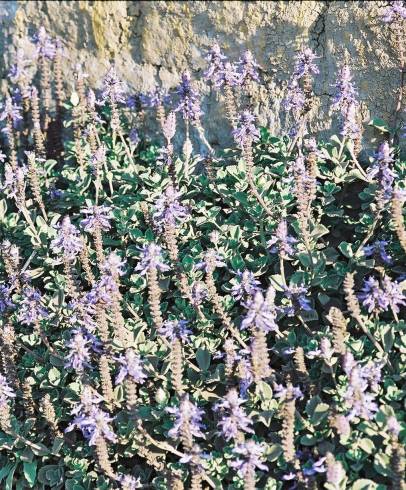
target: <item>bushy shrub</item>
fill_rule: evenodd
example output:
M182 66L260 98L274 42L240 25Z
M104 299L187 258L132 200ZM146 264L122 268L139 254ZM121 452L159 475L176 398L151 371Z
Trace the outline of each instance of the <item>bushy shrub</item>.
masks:
M206 78L223 93L225 113L236 143L234 148L212 150L204 134L200 97L187 72L175 93L128 96L113 67L108 71L99 95L85 87L86 77L78 70L75 91L66 100L61 72L62 48L41 29L36 37L39 90L32 86L22 54L9 75L15 91L5 98L1 115L4 129L1 217L2 282L0 286L1 336L0 415L0 488L133 489L265 488L404 489L405 402L406 398L405 272L406 234L402 209L405 192L406 167L393 140L394 133L380 120L371 121L380 143L375 155L360 160L362 130L356 91L347 65L340 70L333 106L341 116L341 133L325 143L307 134L307 121L313 106L313 77L318 75L317 58L308 48L298 55L284 105L294 124L289 135L278 137L257 126L250 109L250 86L259 82L258 65L248 51L236 66L228 62L216 44L211 50ZM156 115L162 133L155 139L136 132L148 114ZM206 144L206 154L196 155L189 134ZM183 150L177 151L172 144L175 133L185 135ZM395 4L395 16L405 15Z

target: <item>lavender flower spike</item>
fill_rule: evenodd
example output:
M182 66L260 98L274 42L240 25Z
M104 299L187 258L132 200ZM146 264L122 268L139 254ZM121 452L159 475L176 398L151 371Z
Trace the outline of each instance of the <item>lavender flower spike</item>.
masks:
M240 71L240 77L239 81L240 85L245 85L251 81L259 82L258 68L261 66L255 60L251 51L248 50L244 52L243 57L239 60L238 64Z
M54 253L63 255L70 260L73 260L83 248L82 239L81 241L79 230L73 225L71 223L69 216L65 216L62 220L61 224L58 225L59 230L56 238L51 241L51 248Z
M238 455L238 459L230 463L231 467L237 470L239 474L243 477L249 472L258 468L264 471L268 470L268 467L262 463L261 458L264 450L261 445L252 440L249 440L244 443L237 445L233 450L234 454Z
M121 364L120 370L116 378L116 384L122 383L125 378L128 377L133 381L137 383L143 383L147 376L143 370L143 364L138 354L131 348L126 350L125 354L120 356L117 361Z
M4 375L0 374L0 408L5 407L3 406L7 405L11 398L13 398L16 396L14 392L7 382L7 380Z
M253 429L250 427L253 423L252 419L247 416L244 410L241 406L245 401L241 398L240 398L236 390L233 389L228 392L223 401L216 404L213 408L215 412L220 412L222 416L218 424L221 430L219 433L223 435L226 440L229 441L236 438L239 432L254 433Z
M51 37L47 33L44 27L42 25L38 31L33 37L33 41L37 48L37 55L45 58L52 59L55 57L56 50L56 46Z
M116 70L113 65L106 74L103 79L103 88L101 96L103 102L109 101L114 104L126 102L125 97L125 91L123 82L119 78L117 74Z
M228 58L221 53L221 49L218 43L214 43L205 59L209 62L209 67L204 73L204 79L212 81L216 86L224 68L224 61Z
M181 193L175 190L174 186L169 185L161 197L155 202L155 210L153 217L155 224L162 230L165 226L167 224L175 226L177 221L183 220L188 216L188 212L186 208L180 204L179 199Z
M319 68L314 64L314 60L318 58L312 51L310 48L306 48L297 55L296 59L296 63L295 67L294 76L299 79L306 75L319 74Z
M46 309L41 305L42 299L41 295L39 291L30 286L25 286L23 290L23 297L19 305L18 318L22 323L28 325L32 325L44 318L48 316Z
M189 339L189 337L192 333L191 329L186 328L189 322L186 320L172 321L174 320L168 320L163 323L159 330L159 334L171 341L178 339L186 343Z
M86 367L90 367L90 352L89 345L91 342L85 337L81 331L76 331L74 335L70 341L65 345L69 350L65 367L71 368L80 373L83 372Z
M196 437L206 438L202 431L204 427L202 423L203 410L198 408L194 403L189 400L189 396L185 395L182 399L179 407L167 407L166 411L175 417L175 422L173 428L168 431L168 436L175 439L181 435L181 430L186 424L189 426L191 434Z
M260 282L257 280L252 272L247 270L242 271L237 271L237 276L239 279L239 283L233 286L231 292L232 296L237 300L240 300L249 296L253 296L256 292L260 290Z
M273 304L272 306L263 295L261 291L257 291L253 299L250 300L244 305L248 310L247 314L241 324L241 329L246 329L250 327L255 327L266 332L277 331L278 327L275 321L276 317L276 310Z
M145 275L150 268L156 268L162 272L169 271L170 267L163 262L162 252L162 248L154 243L145 244L141 250L142 254L140 263L136 266L135 271L139 271L141 275Z
M279 253L281 258L285 260L290 259L295 252L292 246L293 244L297 243L297 239L289 235L287 229L287 223L285 219L282 219L279 223L276 230L275 235L269 240L267 244L270 249L270 253Z
M248 111L244 111L240 116L239 120L239 124L237 128L233 130L233 135L236 142L242 147L253 142L258 141L260 136L259 131L254 124L255 118L253 114Z
M392 264L392 257L387 253L386 248L389 244L386 240L376 240L372 245L364 246L363 249L365 257L370 257L370 256L378 258L383 262L387 264Z
M98 225L102 230L107 231L111 228L110 220L110 216L111 208L107 206L104 205L100 206L89 206L80 212L88 216L79 223L84 227L84 231L93 232Z
M382 17L382 21L386 23L391 23L396 20L406 19L406 7L402 0L398 0L396 1L392 1L385 11Z
M187 71L182 74L181 78L181 82L178 88L177 92L179 96L180 100L175 112L181 111L185 121L189 121L193 123L198 123L202 113L200 105L200 97L197 91L193 87L192 85L190 73Z

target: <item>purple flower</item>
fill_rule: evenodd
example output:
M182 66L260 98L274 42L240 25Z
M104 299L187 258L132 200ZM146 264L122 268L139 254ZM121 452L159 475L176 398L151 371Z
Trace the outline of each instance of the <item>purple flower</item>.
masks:
M287 393L287 387L285 387L281 384L275 384L273 388L275 394L275 398L279 398L282 401L286 399ZM305 396L299 387L292 386L293 397L296 399L301 399Z
M111 227L110 221L111 217L110 216L111 208L105 205L99 206L92 205L80 211L82 213L88 216L80 222L85 231L94 232L96 227L100 227L100 229L104 231L108 231Z
M203 261L199 262L195 265L195 269L198 270L204 269L206 273L214 271L215 268L220 267L226 267L226 263L224 261L223 257L217 253L215 249L211 249L206 252Z
M301 112L305 104L305 95L301 87L297 78L293 77L288 83L287 92L282 102L282 107L287 113L292 111L295 117Z
M387 429L390 434L396 437L398 437L401 427L395 416L390 416L387 420L386 425L387 423Z
M309 299L305 295L308 291L308 287L302 286L293 285L285 288L284 293L287 298L291 301L291 305L283 310L289 316L293 316L298 313L302 311L311 311L311 304Z
M372 256L376 258L380 258L384 263L391 264L392 262L392 257L386 252L386 248L389 243L384 240L377 240L371 245L365 246L363 247L364 255L367 257Z
M174 439L179 438L183 427L187 426L193 436L205 438L205 436L201 430L205 428L202 422L202 416L204 415L204 411L196 406L194 403L189 400L189 395L185 394L182 399L179 407L168 407L164 410L175 417L174 427L168 431L168 436Z
M0 149L0 163L4 163L4 162L7 157Z
M176 132L176 115L175 113L171 111L165 119L162 130L163 134L166 139L168 143L172 140Z
M160 105L167 105L170 101L170 96L163 88L157 87L154 90L146 94L141 94L140 99L143 105L146 107L154 108Z
M239 280L237 284L232 287L231 292L233 299L240 300L249 296L253 296L256 292L260 290L260 282L256 279L254 275L251 271L245 270L242 273L239 269L236 274Z
M253 142L258 141L260 136L259 131L254 124L255 116L246 110L239 117L239 122L238 127L233 130L233 135L236 142L243 148L247 143L250 144Z
M117 437L114 433L110 425L110 424L115 418L111 417L97 406L92 406L87 414L80 415L74 419L73 423L65 431L72 430L76 427L82 431L83 435L89 442L89 446L96 445L97 439L101 437L111 442L117 442Z
M382 21L386 23L391 23L396 20L406 19L406 8L403 1L399 0L400 1L392 1L385 11L382 17Z
M170 267L163 262L162 252L162 248L154 243L145 244L141 250L142 254L140 263L135 267L135 271L139 271L141 275L145 275L149 269L155 268L162 272L170 271Z
M198 122L202 113L200 105L200 97L197 91L193 87L191 81L190 73L187 71L181 75L181 82L177 90L180 100L175 112L181 111L185 121Z
M359 297L362 301L363 306L371 313L378 314L384 311L387 311L390 306L395 313L399 313L399 305L406 305L406 298L398 283L396 282L392 282L389 277L386 276L380 285L379 280L370 277L364 281L364 284Z
M107 257L101 267L102 272L105 274L113 276L113 277L118 276L122 276L125 274L124 267L126 262L119 257L116 252L111 252Z
M307 48L302 51L296 56L296 62L295 66L294 77L301 79L305 75L319 74L319 68L314 64L314 60L318 58L312 51L310 48Z
M100 171L106 163L106 155L107 149L105 145L101 144L92 155L91 158L91 167L94 173L96 172L94 171Z
M175 189L172 185L168 185L165 191L155 204L155 211L153 215L154 222L160 230L163 230L166 224L175 226L177 221L183 220L188 216L188 212L186 208L180 204L179 199L181 193L175 190Z
M75 328L79 326L90 332L94 332L96 328L96 323L95 319L96 311L96 305L98 300L97 287L96 285L91 291L86 293L79 299L71 301L68 306L69 310L68 320L71 326Z
M126 102L125 97L125 90L123 82L119 79L118 75L114 66L112 66L106 74L103 79L103 86L101 96L101 98L104 103L108 101L114 104Z
M285 219L282 219L279 223L276 230L275 235L269 240L267 244L270 249L270 253L279 253L281 258L285 260L290 259L295 252L294 248L291 245L297 243L297 239L289 235L287 229L287 223Z
M52 39L47 33L44 27L42 25L37 32L33 37L33 41L37 48L37 52L38 56L50 59L51 61L54 57L56 52L56 48L55 44Z
M368 383L364 376L360 368L357 363L351 370L349 374L349 383L344 396L349 412L347 418L350 422L353 418L357 417L369 420L373 418L374 414L378 409L378 407L374 400L375 400L375 396L371 393L367 392Z
M375 155L375 159L374 163L367 173L369 177L377 180L379 187L378 195L381 194L380 198L384 204L386 202L391 198L393 190L393 184L397 174L392 169L393 161L394 161L391 148L389 146L388 142L381 143Z
M31 64L31 60L27 59L25 52L22 48L17 50L16 61L12 66L8 74L10 81L14 84L20 84L24 87L20 87L26 90L29 82L29 75L27 69L27 67Z
M80 373L83 372L86 367L91 367L90 362L90 352L89 345L91 342L85 337L81 331L75 331L75 332L71 340L67 342L66 346L69 350L65 364L65 367L71 368Z
M191 292L191 301L194 306L200 306L204 300L208 297L208 292L206 287L204 283L200 281L196 281L192 283Z
M121 366L118 374L116 378L116 384L122 383L125 378L129 377L133 382L142 384L147 377L147 376L143 370L143 363L140 357L132 348L128 348L123 356L122 355L117 359Z
M277 331L278 327L275 321L276 317L276 309L274 304L268 298L268 293L265 299L261 291L257 291L252 299L248 300L244 306L248 311L244 319L241 324L241 329L246 329L250 327L255 327L267 333L271 331Z
M133 146L137 146L140 143L141 139L139 135L138 131L136 128L132 128L129 132L128 137L130 142Z
M352 82L352 77L349 66L344 65L340 71L339 76L336 82L336 93L333 99L332 106L332 110L342 110L346 108L351 105L358 105L357 97L358 95L356 90Z
M303 468L303 474L306 476L312 476L319 473L323 473L327 470L324 464L324 463L326 459L327 458L323 457L318 460L319 461L314 462L311 458L307 461Z
M13 398L16 396L14 392L10 386L9 385L5 376L1 374L0 375L0 408L5 407L3 406L7 405L11 398Z
M255 60L251 51L248 50L244 52L243 57L239 60L238 64L240 71L240 77L239 84L244 85L251 81L259 82L258 68L260 68L259 64Z
M239 457L235 461L231 461L230 466L238 471L238 472L242 478L249 472L258 468L264 471L268 470L268 467L262 463L261 459L264 451L264 448L259 444L252 440L249 440L241 444L239 444L233 449L233 453Z
M350 104L346 109L342 111L343 118L341 131L340 134L345 137L353 140L360 136L361 129L357 122L357 106L354 104Z
M7 309L15 308L13 303L11 299L11 289L10 287L5 285L6 284L0 284L0 312L1 314L5 313Z
M39 291L30 286L25 286L22 292L22 299L19 305L18 312L18 318L22 323L27 325L31 325L36 323L42 319L47 317L48 313L41 303L42 299L41 295Z
M68 260L73 260L82 249L83 245L80 235L79 230L73 225L71 223L69 216L65 216L62 221L58 226L58 233L56 238L52 240L50 245L52 250L55 254L61 254L65 256Z
M213 409L221 414L221 418L218 424L221 430L219 433L223 435L226 440L229 441L236 438L239 432L254 433L254 432L251 426L253 422L251 418L247 416L244 410L241 406L245 401L241 398L240 398L236 390L232 389L227 393L222 402L217 403L213 408Z
M186 320L180 320L176 321L170 320L166 320L163 324L158 330L159 334L167 338L171 341L178 339L185 343L189 340L189 336L192 334L191 330L187 328L189 322Z
M120 482L122 490L134 490L138 488L142 488L143 485L141 484L140 479L130 475L119 475L117 479Z
M221 77L222 72L224 67L224 61L228 58L221 53L221 49L218 43L214 43L209 51L208 55L206 57L207 62L208 60L209 65L208 69L204 73L204 78L213 82L218 87L218 81Z
M13 101L11 97L7 96L4 101L1 105L0 120L1 121L8 119L12 121L14 127L16 127L21 120L22 120L21 107ZM7 132L4 128L2 132Z

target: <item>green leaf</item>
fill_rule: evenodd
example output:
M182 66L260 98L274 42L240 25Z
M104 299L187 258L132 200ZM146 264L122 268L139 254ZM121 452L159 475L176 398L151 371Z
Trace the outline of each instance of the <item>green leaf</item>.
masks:
M354 482L354 483L351 488L351 490L374 490L377 488L377 484L371 480L367 479L359 479Z
M205 349L203 349L199 348L196 353L196 359L199 366L202 371L207 371L210 365L211 360L211 356L210 352Z
M385 121L379 118L374 118L367 124L377 129L382 132L389 132L389 130L388 126L385 122Z
M268 401L272 400L273 396L273 391L270 385L263 381L259 381L256 388L256 392L263 402L264 401Z
M311 421L313 425L317 425L318 424L328 415L329 411L329 405L324 403L318 403L314 408L311 418Z
M11 469L9 473L5 482L5 486L4 489L7 490L13 490L13 480L15 471L18 465L19 464L15 464Z
M375 446L375 445L372 440L367 438L362 438L358 443L359 447L368 454L372 454L374 452Z
M10 471L13 466L13 464L12 463L8 463L7 465L0 469L0 482L8 475Z
M348 258L350 258L353 256L353 252L351 246L351 244L347 242L341 242L338 247L338 248L343 255Z
M375 455L374 462L374 467L376 471L380 474L384 476L389 476L390 472L390 460L389 456L383 453L378 453Z
M23 465L23 469L25 478L30 486L31 488L34 484L36 479L37 467L37 461L33 461L31 462L24 462Z
M266 454L268 462L269 461L273 461L277 460L279 456L283 453L283 449L281 445L276 443L276 444L271 445L271 446L267 452Z
M311 234L312 238L313 238L316 240L321 237L329 233L329 229L323 225L322 224L318 224L312 231Z
M51 368L48 374L48 378L50 382L53 386L57 386L60 384L61 378L61 373L57 368L53 367L54 368Z

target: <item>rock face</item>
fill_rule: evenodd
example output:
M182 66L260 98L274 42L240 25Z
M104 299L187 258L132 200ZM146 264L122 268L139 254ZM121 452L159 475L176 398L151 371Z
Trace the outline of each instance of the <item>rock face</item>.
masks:
M288 79L293 69L293 58L297 50L305 46L312 48L319 57L320 75L316 76L315 89L319 105L311 122L311 131L323 131L328 135L332 117L329 110L337 68L345 62L350 63L362 105L363 118L380 117L388 121L392 119L400 82L399 59L396 37L391 29L380 20L388 2L296 1L214 1L210 2L190 1L8 1L0 3L0 51L5 62L2 67L2 76L6 74L17 48L30 45L27 40L42 24L51 35L60 37L66 47L65 75L68 88L72 86L73 73L72 66L80 61L89 75L89 83L98 87L110 61L114 60L118 71L132 91L146 91L158 84L169 89L177 84L182 70L189 68L194 78L200 79L206 65L205 56L213 41L217 40L230 60L237 60L244 49L251 49L262 68L262 86L254 91L253 101L256 113L260 114L260 122L268 124L278 133L286 122L277 115ZM224 122L224 104L217 104L218 95L202 82L197 84L204 93L205 126L212 144L222 144L229 140L229 129Z

